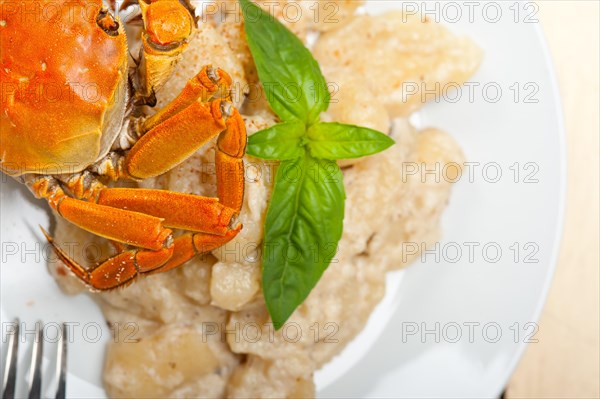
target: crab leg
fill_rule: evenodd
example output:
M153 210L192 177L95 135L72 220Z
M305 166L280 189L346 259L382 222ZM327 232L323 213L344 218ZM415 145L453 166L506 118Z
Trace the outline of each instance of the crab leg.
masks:
M66 195L56 180L50 177L34 177L25 182L37 198L46 198L51 208L62 217L85 230L108 239L152 250L159 250L172 246L172 231L164 227L160 218L133 211L119 209L72 198Z
M143 135L129 152L125 160L125 167L127 172L132 178L141 179L157 176L166 172L181 163L214 137L224 130L226 126L222 109L226 103L218 100L205 104L198 102L194 102L180 112L160 124Z
M110 206L74 199L66 195L56 181L50 177L36 177L29 181L28 185L36 195L47 199L50 205L60 216L86 230L109 239L120 253L106 260L96 267L88 270L69 257L64 250L57 246L50 235L42 229L48 241L64 264L79 278L94 289L105 290L128 284L139 274L165 272L179 266L198 254L211 251L225 244L238 234L242 227L240 223L234 228L228 227L235 211L220 204L217 199L159 190L127 189L102 189L100 184L92 184L94 194L88 195L91 200L95 195L98 201L112 205ZM176 227L205 229L212 232L187 233L173 240L170 230L163 228L163 219L143 213L120 209L117 207L136 208L137 210L163 214L167 217L164 223L169 223ZM76 188L85 178L79 178L69 181L69 188ZM126 250L121 242L142 248ZM179 210L173 213L168 210ZM187 208L191 213L184 212Z
M222 204L218 198L208 197L165 190L133 188L108 188L96 180L90 172L84 171L83 173L72 175L61 180L62 184L76 197L101 205L135 212L159 218L164 226L220 236L226 235L233 227L235 223L234 217L239 213L239 209L233 209Z
M78 200L66 196L58 202L54 208L62 217L74 224L90 232L103 237L138 247L157 250L169 245L171 230L165 228L162 224L162 219L137 212L119 209Z
M42 230L46 238L61 261L78 277L84 282L93 288L99 290L107 290L126 285L132 281L139 274L147 273L157 269L172 257L174 249L174 245L156 251L137 249L122 252L108 259L94 268L90 269L86 269L75 261L61 248L56 244L51 236L43 229Z
M217 178L217 186L218 196L222 204L239 212L242 206L244 194L244 170L243 157L245 152L247 137L244 123L238 111L233 109L231 116L226 123L226 130L221 133L217 141L217 149L215 158Z
M244 172L242 159L245 152L247 136L244 123L238 111L231 105L230 96L231 77L225 72L209 65L204 67L196 76L189 81L178 97L162 110L141 123L139 132L142 136L129 152L124 163L125 172L131 177L140 179L159 175L166 172L185 160L214 136L219 135L217 144L216 163L218 194L221 203L239 212L242 204L244 189ZM209 102L205 101L218 96L223 97Z
M75 261L61 248L56 244L51 236L43 228L42 230L46 238L61 261L79 278L85 283L97 290L108 290L126 285L131 282L140 274L155 274L169 271L183 264L198 254L209 252L223 245L230 240L239 232L240 226L236 230L232 230L222 237L201 233L189 233L177 238L172 246L156 251L136 249L122 252L108 259L92 269L86 269Z
M165 272L175 268L185 263L197 255L207 253L216 249L227 243L236 236L241 229L241 225L238 225L235 229L231 230L224 236L218 236L202 233L187 233L175 239L173 256L165 263L160 267L150 272L152 274Z
M178 228L198 232L202 232L220 236L227 234L231 229L232 220L237 211L221 204L218 198L205 197L163 190L121 188L108 188L103 190L98 194L97 203L102 205L139 212L161 218L165 227Z
M140 133L144 134L181 111L196 101L207 102L215 97L229 99L232 81L230 76L224 71L218 68L213 68L210 64L202 68L200 72L187 82L181 93L171 102L151 117L143 122Z
M244 123L238 111L227 100L216 100L205 105L197 101L144 134L125 158L125 170L133 178L145 178L159 175L171 169L193 154L212 137L219 135L215 160L217 176L218 196L221 203L237 212L241 209L244 191L244 174L243 157L246 145L246 132Z
M235 237L243 227L240 223L233 227L233 218L237 211L221 204L218 199L162 190L135 189L125 188L102 188L95 195L97 203L102 205L139 212L149 215L160 217L164 226L195 231L182 235L174 240L173 256L162 266L150 272L155 273L165 272L183 264L198 254L207 253L225 244ZM126 250L120 243L112 241L114 248L119 252ZM71 182L73 188L77 183Z

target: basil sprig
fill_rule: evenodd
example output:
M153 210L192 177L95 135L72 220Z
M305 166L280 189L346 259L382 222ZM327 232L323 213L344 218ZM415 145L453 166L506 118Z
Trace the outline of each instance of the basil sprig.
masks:
M263 256L262 283L265 300L275 328L279 329L315 286L334 257L342 235L345 197L342 173L335 160L361 157L382 151L395 143L390 137L372 129L346 124L320 122L319 115L329 107L330 96L325 79L315 59L299 39L276 19L248 0L240 0L245 22L246 36L267 100L282 122L250 136L247 149L248 154L258 158L281 161L275 177L275 183L266 217Z

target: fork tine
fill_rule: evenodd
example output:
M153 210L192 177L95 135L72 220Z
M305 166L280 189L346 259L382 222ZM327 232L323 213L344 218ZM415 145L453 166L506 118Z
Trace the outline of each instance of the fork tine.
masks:
M67 360L67 344L68 340L67 333L67 327L66 323L62 323L62 333L60 337L59 344L57 351L57 356L58 384L55 399L65 399L66 391L66 382Z
M15 391L16 377L17 362L19 338L19 330L20 322L18 318L14 320L15 328L10 334L9 337L7 352L5 362L5 367L3 379L3 387L2 399L13 399Z
M43 328L40 321L36 322L36 335L34 340L32 352L31 367L30 382L28 398L31 399L39 399L41 396L41 369L43 349Z

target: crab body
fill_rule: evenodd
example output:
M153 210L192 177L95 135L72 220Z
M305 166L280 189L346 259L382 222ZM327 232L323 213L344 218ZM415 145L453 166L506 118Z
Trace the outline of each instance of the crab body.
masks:
M231 78L223 71L207 65L191 80L174 101L148 118L140 106L155 103L155 91L168 79L195 28L193 10L176 0L141 1L139 9L144 25L140 55L133 73L129 74L127 39L122 22L103 6L101 0L39 0L17 3L0 0L1 65L2 93L0 113L0 169L24 183L39 198L44 198L59 215L82 228L111 240L120 252L89 271L75 262L46 236L63 262L87 284L96 289L109 289L128 283L140 274L167 271L182 264L197 253L210 251L233 238L242 227L233 223L243 200L243 158L246 142L245 127L239 114L231 104L230 92ZM115 189L104 186L105 179L129 178L137 180L162 174L183 161L212 138L217 136L216 159L218 199L160 190ZM168 227L190 231L174 240Z
M2 79L1 119L0 138L2 145L2 167L12 174L35 173L58 173L68 170L79 172L108 153L123 123L127 98L127 45L122 26L118 35L109 35L88 15L98 15L103 6L100 0L72 2L72 0L54 1L36 1L39 12L33 15L27 14L14 3L3 4L0 16L2 22L2 54L0 74ZM35 27L30 23L35 18Z

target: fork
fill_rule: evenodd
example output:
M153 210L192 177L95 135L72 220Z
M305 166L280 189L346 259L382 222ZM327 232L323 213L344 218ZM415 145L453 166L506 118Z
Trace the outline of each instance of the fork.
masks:
M20 323L18 318L14 320L15 329L8 333L8 349L4 360L5 366L3 381L2 399L13 399L15 395L17 368L18 350L20 334ZM33 344L29 374L28 395L28 399L37 399L41 398L42 376L43 332L42 322L36 322L35 338ZM58 384L55 395L55 399L64 399L66 390L67 334L67 327L64 322L62 325L62 331L58 342L56 367Z

